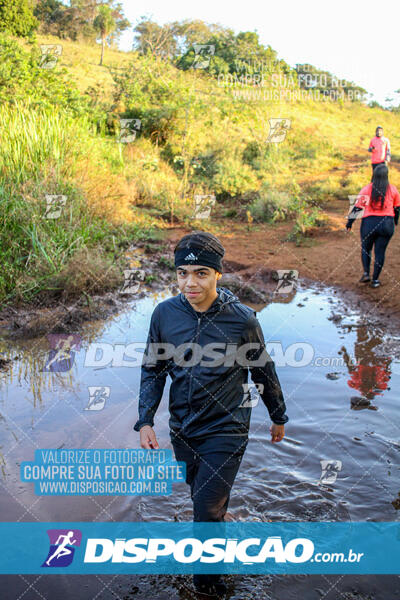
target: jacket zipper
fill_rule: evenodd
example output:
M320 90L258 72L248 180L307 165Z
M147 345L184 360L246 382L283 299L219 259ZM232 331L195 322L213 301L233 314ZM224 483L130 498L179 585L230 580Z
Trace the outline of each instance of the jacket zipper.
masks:
M190 407L191 394L192 384L192 374L193 366L192 364L190 375L189 394L188 399L188 403ZM201 317L198 317L197 329L196 333L195 342L196 343L198 339L199 329L200 327Z
M192 381L193 377L192 374L193 366L191 367L190 376L190 382L189 387L188 402L190 408L191 393L192 389ZM198 340L198 338L201 320L201 316L196 319L198 319L196 335L195 340L195 344ZM223 306L222 305L221 310L225 307Z

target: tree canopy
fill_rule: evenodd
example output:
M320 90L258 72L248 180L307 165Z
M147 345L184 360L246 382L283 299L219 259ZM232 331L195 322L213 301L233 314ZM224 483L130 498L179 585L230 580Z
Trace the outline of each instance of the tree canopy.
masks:
M38 27L38 22L33 13L33 7L30 0L0 0L0 30L14 35L24 37L30 35Z
M112 18L115 22L115 27L107 37L110 43L115 43L122 32L130 27L130 22L124 17L122 4L114 0L103 0L100 2L97 0L71 0L68 7L59 0L38 0L34 13L40 23L40 32L48 34L52 34L64 39L70 39L74 41L84 40L94 42L99 36L98 29L95 23L96 18L102 14L102 11L109 9Z

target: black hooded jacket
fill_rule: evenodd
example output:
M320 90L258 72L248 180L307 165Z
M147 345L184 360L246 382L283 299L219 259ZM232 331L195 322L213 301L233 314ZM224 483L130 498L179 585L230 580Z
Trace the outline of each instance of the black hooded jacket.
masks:
M254 383L264 384L261 397L274 424L283 424L288 421L284 399L273 361L266 351L263 334L254 310L243 304L228 288L217 288L218 296L206 312L197 312L182 293L163 301L156 306L152 314L145 352L142 363L139 399L139 418L133 429L137 431L145 425L154 426L154 417L161 400L167 375L172 379L169 396L170 431L190 438L220 435L248 435L251 411L251 401L247 403L243 384L248 383L248 369ZM160 342L173 345L162 360L151 344ZM236 360L238 349L247 343L256 345L249 346L244 359ZM220 350L204 353L206 344L219 344ZM182 344L192 344L192 348L177 349ZM211 367L210 361L216 363Z

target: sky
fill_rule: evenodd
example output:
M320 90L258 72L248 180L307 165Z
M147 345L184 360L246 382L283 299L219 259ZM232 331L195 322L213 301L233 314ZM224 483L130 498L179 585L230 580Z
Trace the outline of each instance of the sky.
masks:
M142 4L128 0L120 0L124 8L124 14L134 26L143 15L160 24L188 19L197 19L231 28L236 33L243 31L258 31L261 44L270 45L292 68L297 63L308 63L360 85L374 96L370 97L385 106L385 98L393 98L396 105L400 104L400 94L393 93L400 88L400 70L396 62L399 55L399 31L400 3L396 0L379 3L368 0L274 0L248 0L236 3L232 0L202 0L198 2L184 2L180 0L147 0ZM131 29L122 34L119 45L122 50L131 50L133 34Z

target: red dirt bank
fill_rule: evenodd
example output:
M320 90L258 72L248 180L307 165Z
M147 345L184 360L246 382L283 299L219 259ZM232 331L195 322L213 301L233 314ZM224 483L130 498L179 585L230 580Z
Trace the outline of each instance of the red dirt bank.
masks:
M374 289L358 282L362 274L360 239L359 229L361 220L357 218L350 233L346 233L345 225L346 204L341 200L329 201L329 207L324 210L330 220L325 227L312 230L309 238L311 246L298 246L293 242L285 241L294 224L288 222L271 225L261 224L251 225L248 233L245 224L225 219L216 221L218 230L212 229L225 247L225 260L229 271L233 270L246 280L251 279L261 268L274 269L298 269L300 279L317 281L326 285L336 286L342 291L348 290L356 293L360 301L359 306L367 302L369 312L373 312L375 316L384 314L396 316L400 319L400 280L398 264L398 257L400 253L400 222L387 248L385 262L380 278L382 287ZM166 237L172 248L178 240L192 230L181 227L175 227L168 230ZM197 229L209 230L205 221L202 228L197 221ZM231 262L234 269L228 267Z

